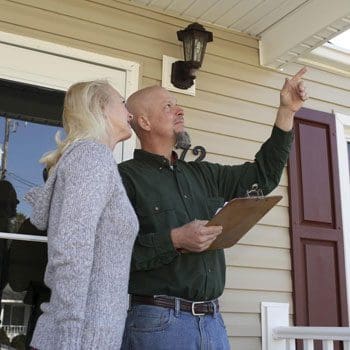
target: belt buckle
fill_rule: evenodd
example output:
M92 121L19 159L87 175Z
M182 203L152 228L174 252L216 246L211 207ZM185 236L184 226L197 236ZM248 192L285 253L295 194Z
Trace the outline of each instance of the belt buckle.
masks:
M194 309L195 305L199 304L203 304L206 302L204 301L198 301L196 302L192 302L191 309L192 315L195 316L201 316L206 314L204 313L196 313Z

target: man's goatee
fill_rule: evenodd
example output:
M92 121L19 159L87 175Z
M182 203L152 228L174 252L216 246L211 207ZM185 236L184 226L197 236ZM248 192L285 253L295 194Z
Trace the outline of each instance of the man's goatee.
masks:
M175 147L178 148L187 149L191 146L191 142L189 134L185 131L180 132L176 133L176 142Z

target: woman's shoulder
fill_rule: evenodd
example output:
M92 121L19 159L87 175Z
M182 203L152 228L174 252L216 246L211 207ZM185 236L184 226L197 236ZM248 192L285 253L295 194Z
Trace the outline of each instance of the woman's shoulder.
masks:
M98 159L98 157L113 158L112 151L105 145L96 141L92 140L80 140L72 143L63 154L63 157L67 160L71 158L81 158Z
M72 144L69 147L62 156L61 163L63 169L68 168L74 168L79 172L81 168L88 169L93 169L100 168L101 171L105 170L109 170L111 166L116 166L113 156L112 150L105 145L93 140L82 140L80 141L76 141Z

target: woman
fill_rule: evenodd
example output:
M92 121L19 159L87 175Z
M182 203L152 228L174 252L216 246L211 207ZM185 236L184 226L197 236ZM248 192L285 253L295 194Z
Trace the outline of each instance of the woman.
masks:
M33 348L40 350L60 350L119 349L121 343L128 303L127 288L132 247L138 230L137 218L128 200L111 151L117 143L130 137L132 132L129 123L132 117L125 107L123 97L105 81L93 81L74 84L67 92L64 103L63 124L67 137L62 141L57 138L58 148L41 159L49 170L49 178L43 187L33 189L25 198L34 206L31 221L37 228L48 232L48 262L45 274L45 283L51 290L51 298L49 303L43 303L41 307L43 312L37 323L31 344Z

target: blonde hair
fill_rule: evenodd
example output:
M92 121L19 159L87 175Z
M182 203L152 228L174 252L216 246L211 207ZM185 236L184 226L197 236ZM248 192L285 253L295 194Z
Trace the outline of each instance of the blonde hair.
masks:
M63 127L67 135L65 139L61 141L60 132L56 132L55 140L57 145L57 149L43 155L40 162L45 164L49 171L58 161L64 152L74 141L88 139L102 140L106 137L109 124L108 120L104 116L104 110L110 100L113 88L106 80L94 80L96 81L82 82L74 84L69 88L65 96L63 111Z

